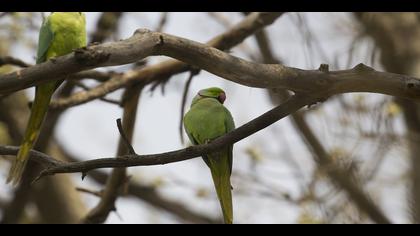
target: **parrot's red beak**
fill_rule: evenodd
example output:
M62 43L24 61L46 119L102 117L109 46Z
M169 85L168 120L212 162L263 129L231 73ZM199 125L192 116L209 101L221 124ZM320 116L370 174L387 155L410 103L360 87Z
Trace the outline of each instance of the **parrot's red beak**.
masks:
M219 102L223 104L226 99L226 94L224 93L220 93L220 95L218 97Z

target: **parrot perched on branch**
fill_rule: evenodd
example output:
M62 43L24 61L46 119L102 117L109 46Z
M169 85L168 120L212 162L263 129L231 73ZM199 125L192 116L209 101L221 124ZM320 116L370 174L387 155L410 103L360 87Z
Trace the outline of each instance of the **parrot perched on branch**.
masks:
M43 22L40 30L36 63L41 64L49 59L65 55L70 53L75 49L86 46L86 22L85 15L80 12L52 12ZM11 182L15 185L19 183L29 157L29 152L34 146L40 131L42 124L47 113L51 98L54 92L63 81L52 81L36 86L35 98L31 108L31 113L25 133L23 142L17 155L17 157L12 166L8 176L7 183Z
M229 132L235 128L234 122L231 114L228 109L223 106L226 96L225 92L219 88L213 87L205 89L199 91L192 101L190 109L184 116L184 126L190 140L194 145L205 144L216 138ZM225 223L230 224L233 222L233 213L231 187L230 177L232 170L232 158L233 144L214 153L203 156L203 159L210 169L217 194L219 199L223 214Z

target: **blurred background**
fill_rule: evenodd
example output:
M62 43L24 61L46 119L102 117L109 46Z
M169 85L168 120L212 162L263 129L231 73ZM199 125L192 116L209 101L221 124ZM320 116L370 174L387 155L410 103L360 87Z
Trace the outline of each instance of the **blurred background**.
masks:
M304 109L295 116L285 118L265 129L237 143L234 147L234 164L232 178L235 223L376 223L370 209L364 209L349 191L327 173L330 168L344 170L367 198L393 223L420 223L420 172L419 144L420 126L419 107L415 102L378 94L355 93L335 96L322 103ZM273 23L228 51L233 55L252 61L264 63L279 63L303 69L317 69L321 63L329 64L330 70L350 69L361 62L378 70L420 77L420 15L416 13L330 13L285 13ZM112 212L103 220L107 223L221 223L221 212L208 168L200 158L190 160L159 166L132 167L127 169L128 178ZM48 177L33 185L27 181L15 189L4 183L12 157L0 158L0 218L2 223L75 223L84 218L98 203L108 175L113 170L103 169L91 173L82 181L81 174L65 174ZM115 120L123 116L123 109L117 103L128 94L127 89L120 89L99 99L63 110L55 110L50 113L37 148L57 158L70 161L79 161L117 155L119 135ZM160 31L204 43L229 30L243 20L247 13L197 12L87 12L88 42L108 42L128 38L139 28ZM183 95L190 73L180 73L162 81L142 85L134 92L140 97L136 106L135 126L128 132L133 134L133 146L138 154L148 154L176 150L191 145L187 141L181 142L179 130ZM286 92L252 88L233 83L201 70L190 82L186 95L185 112L194 96L201 88L216 86L223 88L227 94L226 106L231 111L237 127L244 124L279 104L288 96ZM34 65L39 31L44 12L2 12L0 16L0 59L9 56ZM29 114L28 102L34 98L34 88L0 98L0 145L19 145ZM97 69L97 71L119 73L155 65L170 58L157 55L135 64ZM103 82L96 79L86 79L67 83L57 93L58 97L94 88ZM0 74L20 69L19 65L0 60ZM35 163L26 174L29 180L39 172Z

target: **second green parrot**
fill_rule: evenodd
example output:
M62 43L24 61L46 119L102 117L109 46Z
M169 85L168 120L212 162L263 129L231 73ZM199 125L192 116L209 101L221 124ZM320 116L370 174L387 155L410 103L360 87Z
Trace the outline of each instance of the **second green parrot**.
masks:
M184 116L184 126L190 140L195 145L207 143L216 138L222 136L235 128L234 122L231 114L228 109L223 106L226 96L225 92L222 89L215 87L200 90L193 100L190 109ZM231 145L214 153L204 156L203 159L210 169L217 194L219 199L223 214L225 223L230 224L233 222L233 213L231 187L230 177L232 170L232 162L233 146Z
M75 49L86 46L86 24L85 15L80 12L52 12L44 21L40 30L37 55L37 64L47 61L48 59L64 55L70 53ZM53 81L37 86L34 101L32 105L30 118L24 135L24 139L16 158L9 173L7 183L12 182L15 184L19 183L26 165L30 151L34 146L40 131L44 119L47 113L51 98L54 92L63 81Z

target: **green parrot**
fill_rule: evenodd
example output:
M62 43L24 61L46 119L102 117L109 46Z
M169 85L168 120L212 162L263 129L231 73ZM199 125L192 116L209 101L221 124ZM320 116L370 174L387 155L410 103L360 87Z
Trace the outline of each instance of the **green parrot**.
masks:
M222 89L215 87L200 90L191 103L190 110L184 115L184 126L190 140L195 145L207 143L212 140L227 133L235 128L234 122L231 114L228 109L223 106L226 96L225 92ZM203 159L210 169L217 194L219 199L223 214L225 223L232 224L233 220L233 213L231 187L230 177L232 170L232 162L233 144L214 153L204 156Z
M75 49L86 46L86 22L85 15L80 12L53 12L44 20L40 30L36 64L43 63L49 59L70 53ZM34 101L32 105L30 118L25 132L24 139L16 158L12 166L8 176L7 183L11 182L15 185L19 183L26 165L30 151L34 146L40 131L44 119L47 113L51 98L54 92L63 81L53 81L37 86Z

